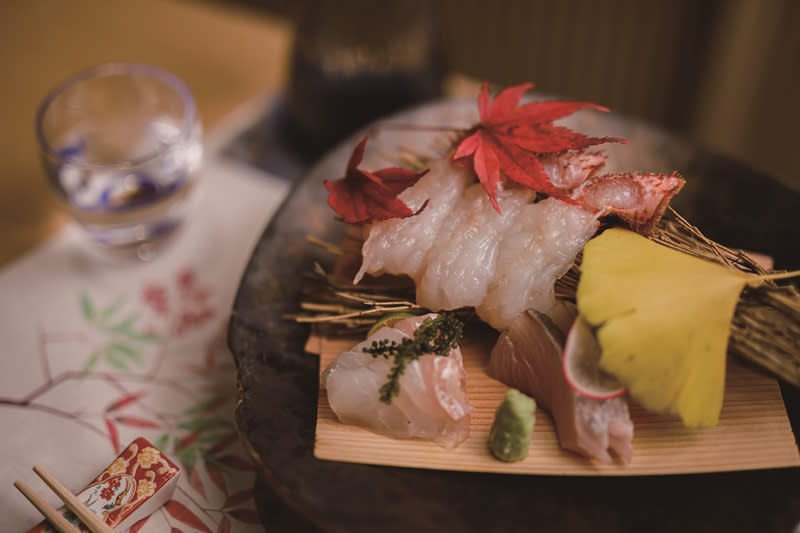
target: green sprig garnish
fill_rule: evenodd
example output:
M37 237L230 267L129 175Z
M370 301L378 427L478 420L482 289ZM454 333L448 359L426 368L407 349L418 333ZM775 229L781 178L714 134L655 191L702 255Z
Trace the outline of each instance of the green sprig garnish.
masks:
M375 357L382 357L386 359L394 356L394 363L387 376L387 381L380 389L380 400L386 404L390 404L393 398L399 394L399 380L408 365L423 355L433 353L439 356L447 356L463 336L463 323L451 313L441 313L435 317L426 319L416 330L413 338L404 338L400 343L384 339L377 341L373 341L369 347L365 347L363 351Z

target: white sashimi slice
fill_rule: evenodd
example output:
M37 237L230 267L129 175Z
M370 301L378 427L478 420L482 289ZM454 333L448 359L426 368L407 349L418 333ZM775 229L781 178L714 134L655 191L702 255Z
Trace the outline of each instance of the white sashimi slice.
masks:
M448 157L432 163L430 171L413 186L402 192L399 196L414 212L429 200L427 207L418 215L401 219L391 219L375 223L369 228L369 235L362 248L362 265L354 280L356 285L366 273L377 275L384 273L417 277L420 269L428 252L431 248L443 223L461 196L468 183L473 178L462 166L453 164Z
M555 303L554 288L555 281L570 269L578 253L597 230L598 223L594 215L578 206L555 199L550 198L522 207L514 223L507 229L498 250L496 269L484 297L475 307L480 318L499 331L505 329L517 315L530 308L547 314Z
M396 438L420 438L432 440L443 447L451 448L457 446L468 437L470 414L473 409L468 403L466 391L466 377L460 349L456 348L446 357L428 353L409 364L399 381L399 393L388 405L380 401L380 388L386 381L394 360L373 356L362 351L374 341L385 340L400 342L416 329L423 319L434 315L420 318L416 317L399 321L392 327L382 327L363 342L342 353L323 372L322 381L327 391L329 404L342 423L357 425Z
M528 189L516 188L498 191L497 199L503 213L499 215L490 202L482 185L477 183L467 188L461 199L445 220L433 246L429 252L421 275L415 278L417 303L432 310L449 310L467 306L476 306L483 301L490 282L494 275L498 246L508 228L512 225L521 209L532 200L534 193Z

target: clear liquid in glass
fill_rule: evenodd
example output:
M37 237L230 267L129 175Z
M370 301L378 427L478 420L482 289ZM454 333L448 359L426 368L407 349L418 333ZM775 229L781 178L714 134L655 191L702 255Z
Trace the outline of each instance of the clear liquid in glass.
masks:
M120 149L115 147L114 153L103 154L103 144L92 138L92 132L77 127L66 132L56 146L60 156L59 161L49 165L48 171L60 190L72 215L96 243L110 247L135 247L142 243L155 241L166 237L176 229L184 218L202 160L202 146L199 126L185 138L181 138L181 125L172 118L164 116L150 119L126 147L127 153L119 153ZM107 165L99 164L104 158L134 163Z

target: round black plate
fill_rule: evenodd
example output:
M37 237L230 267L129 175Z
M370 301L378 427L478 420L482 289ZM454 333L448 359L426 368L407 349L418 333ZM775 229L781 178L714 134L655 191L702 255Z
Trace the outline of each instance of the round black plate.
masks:
M313 451L318 382L318 358L302 352L308 329L284 320L283 314L296 310L303 274L316 261L330 263L329 255L305 243L308 234L336 243L343 228L327 206L322 180L340 177L355 139L350 139L324 158L295 188L260 239L247 268L236 299L229 331L229 344L238 365L240 385L236 420L266 480L282 499L324 531L360 532L523 531L585 532L614 531L791 531L800 520L800 469L693 475L617 478L490 475L371 466L316 460ZM588 133L623 136L632 142L627 146L610 146L612 166L622 169L669 171L676 168L687 177L688 185L672 205L719 242L774 255L777 266L800 266L800 195L768 177L727 159L708 154L653 128L618 116L583 113L572 125ZM470 124L474 102L444 101L400 115L403 123ZM419 133L380 130L369 139L367 169L381 165L379 153L394 153L399 145L430 146L433 136ZM784 395L797 434L798 392L783 386Z

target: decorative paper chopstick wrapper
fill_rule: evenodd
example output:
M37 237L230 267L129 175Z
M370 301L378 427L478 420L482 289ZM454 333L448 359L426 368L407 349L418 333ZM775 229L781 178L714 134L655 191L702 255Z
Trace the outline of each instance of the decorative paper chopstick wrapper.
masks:
M127 446L113 462L105 469L82 491L77 496L78 500L103 519L105 523L121 532L128 529L140 520L151 514L170 500L175 490L180 470L172 461L147 440L140 437ZM71 522L84 531L88 531L66 507L59 511ZM53 531L47 522L41 522L26 533L44 533Z

